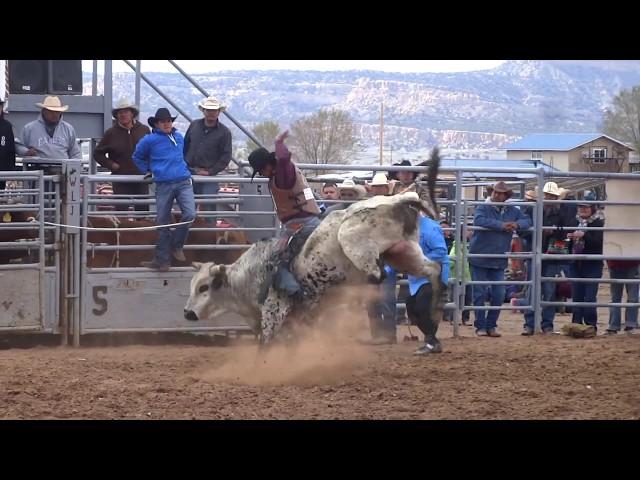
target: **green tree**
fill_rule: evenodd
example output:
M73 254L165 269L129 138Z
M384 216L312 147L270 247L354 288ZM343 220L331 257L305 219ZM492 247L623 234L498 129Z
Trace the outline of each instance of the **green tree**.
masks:
M257 124L252 128L252 132L261 143L269 150L273 150L275 139L280 131L280 127L278 123L270 120ZM250 152L259 147L249 138L246 143L247 149Z
M335 109L321 109L315 114L296 120L291 126L291 142L296 151L301 163L327 164L331 163L338 164L350 163L353 155L356 151L358 140L354 134L354 126L350 115L346 112Z
M605 110L603 118L603 132L608 135L618 140L630 143L636 152L640 152L640 86L635 86L628 90L623 90L613 98L610 107Z

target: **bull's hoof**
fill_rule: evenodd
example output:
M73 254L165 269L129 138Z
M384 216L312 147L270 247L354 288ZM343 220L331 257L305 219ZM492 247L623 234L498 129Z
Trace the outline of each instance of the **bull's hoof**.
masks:
M384 278L379 278L372 274L369 274L367 277L367 283L377 285L381 284L383 282Z
M191 310L187 310L189 311L184 311L184 316L187 320L192 321L197 321L199 320L197 315Z

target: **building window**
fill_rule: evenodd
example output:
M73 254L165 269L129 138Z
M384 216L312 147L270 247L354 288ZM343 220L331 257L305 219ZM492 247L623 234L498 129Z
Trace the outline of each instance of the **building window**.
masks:
M607 148L605 147L600 147L596 148L592 148L592 163L597 164L602 164L606 163L607 153Z
M531 160L536 161L542 161L543 159L543 152L541 151L531 151Z

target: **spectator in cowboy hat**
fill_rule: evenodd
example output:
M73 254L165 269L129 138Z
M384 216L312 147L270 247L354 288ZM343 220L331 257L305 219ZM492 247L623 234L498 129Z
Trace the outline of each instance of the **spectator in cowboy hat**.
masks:
M138 142L145 136L150 133L150 128L138 121L139 109L133 102L124 98L119 100L112 110L112 115L114 119L113 126L106 131L94 152L94 159L97 163L111 171L115 175L140 175L147 172L139 170L132 160L132 156ZM113 193L117 195L148 195L148 184L144 183L122 182L113 182ZM142 204L134 204L134 210L139 211L148 211L148 205ZM128 210L130 205L122 204L115 205L116 210Z
M326 209L322 216L322 218L326 217L331 212L348 208L353 202L360 200L365 196L366 192L365 188L360 185L358 185L351 179L345 179L342 183L337 186L339 197L343 202L334 204Z
M230 130L219 121L219 115L227 108L216 98L211 96L200 101L198 107L204 118L192 121L185 135L185 158L193 175L214 176L226 169L230 162L232 154L232 136ZM219 182L195 182L194 187L195 194L217 195L219 191ZM204 203L200 208L209 211L217 210L215 203L208 204ZM208 222L215 222L215 217L208 217Z
M390 195L391 191L391 187L388 180L386 175L382 172L377 172L373 177L371 182L365 185L365 189L371 196L384 195Z
M528 229L531 225L531 221L519 208L504 203L514 192L502 180L486 188L490 194L489 200L497 205L483 204L476 206L474 218L474 227L483 227L483 230L475 230L469 248L469 254L504 254L510 251L513 232L517 230ZM471 257L469 261L473 281L492 281L496 282L504 280L504 272L508 262L506 258ZM477 336L501 337L496 328L500 310L485 311L480 309L475 311L475 326ZM491 295L491 306L502 306L505 296L505 285L473 285L474 306L484 306L488 288Z
M35 156L46 159L60 160L65 159L82 159L82 154L77 142L75 129L72 125L62 120L62 113L68 111L69 105L63 105L59 97L55 96L47 96L42 103L34 104L42 110L37 119L24 125L16 145L17 153L22 156Z
M428 201L429 197L427 189L417 184L417 180L419 175L418 172L404 171L390 171L388 174L388 178L390 182L390 194L393 195L410 191L413 191L417 193L421 199ZM412 166L409 160L402 160L401 162L393 164L393 166Z
M175 199L181 210L181 222L191 222L195 219L196 213L191 175L184 158L184 137L172 126L176 117L172 116L167 108L160 108L153 117L148 117L148 122L152 129L152 133L142 138L138 143L133 155L133 161L141 172L149 166L153 175L153 180L156 185L155 193L157 210L156 225L166 225L172 223L171 209ZM141 266L167 272L171 263L171 256L182 263L186 260L183 250L189 231L190 223L177 226L173 231L168 228L159 228L154 258L151 262L141 262Z
M9 171L15 170L15 143L12 124L4 118L4 100L0 97L0 170ZM0 181L0 190L5 189L5 181Z

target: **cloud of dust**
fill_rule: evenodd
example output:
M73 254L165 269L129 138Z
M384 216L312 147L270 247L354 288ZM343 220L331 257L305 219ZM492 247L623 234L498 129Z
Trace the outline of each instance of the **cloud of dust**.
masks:
M335 384L353 377L363 370L372 358L373 352L368 348L358 343L356 339L369 337L369 329L366 308L367 299L371 299L380 290L367 286L342 286L326 295L318 312L317 321L313 327L300 327L296 329L298 340L289 344L278 342L264 351L259 351L257 346L233 346L222 365L202 371L198 377L207 382L216 383L222 382L253 385L312 385Z

